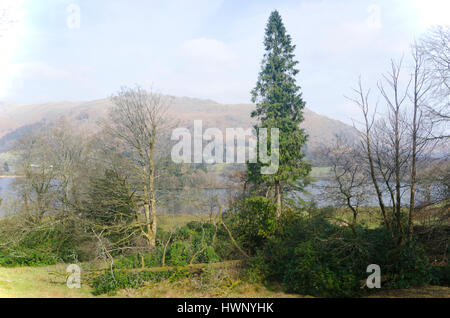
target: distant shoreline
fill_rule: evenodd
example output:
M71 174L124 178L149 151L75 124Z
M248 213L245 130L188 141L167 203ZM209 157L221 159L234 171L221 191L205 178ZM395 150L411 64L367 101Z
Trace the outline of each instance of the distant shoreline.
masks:
M0 179L3 178L23 178L23 176L13 175L0 175Z

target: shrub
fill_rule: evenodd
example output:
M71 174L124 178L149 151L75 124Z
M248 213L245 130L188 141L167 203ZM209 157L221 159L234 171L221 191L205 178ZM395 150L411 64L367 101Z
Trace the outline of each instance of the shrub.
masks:
M114 266L115 268L120 269L140 268L145 267L154 267L161 266L162 254L163 252L161 247L157 247L152 252L140 253L136 253L124 256L115 261Z
M187 265L192 261L194 263L210 263L220 261L220 257L216 252L212 244L215 228L212 224L204 224L197 222L191 222L186 225L178 229L173 233L172 238L167 246L165 253L165 265L170 266L182 266ZM130 268L153 267L162 266L162 260L164 251L164 247L170 236L168 232L161 231L158 237L159 246L158 246L150 252L132 254L122 257L115 262L115 268L120 269Z
M198 256L195 260L199 263L212 263L219 262L220 260L220 258L215 251L213 247L209 246L207 246Z
M192 255L191 251L189 250L188 243L184 242L176 241L169 246L166 257L168 264L176 266L183 266L188 264Z
M435 285L444 286L450 286L450 266L448 263L447 265L439 266L433 266L432 271L432 277L431 284Z
M330 223L323 218L320 213L309 213L310 217L299 214L295 217L289 216L289 221L282 219L275 235L271 236L250 262L244 276L249 280L263 282L281 282L284 289L289 292L330 297L342 297L355 296L361 293L361 282L367 278L366 268L370 264L380 264L383 280L382 288L405 288L424 285L430 282L432 278L431 267L421 245L413 241L398 246L392 238L391 233L382 228L373 230L357 227L358 237L347 227L340 227ZM440 271L434 275L436 282L442 276L441 281L445 281L445 275Z
M32 249L23 249L18 250L0 250L0 266L10 267L17 266L29 266L48 265L52 265L57 263L61 260L59 256L49 252L40 250Z
M386 287L391 288L405 288L421 286L428 284L432 279L432 268L430 264L423 248L421 245L413 241L411 241L397 247L388 252L387 259L381 268L384 268L387 275L388 280L386 283Z
M237 204L227 216L227 220L229 223L236 240L240 243L242 247L250 252L250 254L255 254L257 250L264 244L267 239L273 235L276 229L277 225L276 211L277 209L276 205L270 200L264 197L256 196L258 197L253 197L247 198Z
M67 228L58 224L52 229L37 229L31 231L18 241L4 248L0 249L0 266L26 266L49 265L55 264L59 262L72 262L78 259L78 251L77 244L80 241L73 238L74 234L70 232Z
M351 269L343 267L340 270L338 262L324 262L323 257L317 247L313 245L311 240L300 245L295 249L294 256L286 267L283 279L283 285L287 291L296 293L318 295L328 297L341 296L353 296L358 294L358 280L356 276L351 273Z
M145 283L150 282L156 283L174 277L178 278L187 276L185 271L171 271L157 272L143 271L136 273L130 273L123 270L114 270L113 272L106 270L104 274L98 276L92 281L93 293L95 295L99 295L107 293L113 293L119 289L128 288L141 288Z

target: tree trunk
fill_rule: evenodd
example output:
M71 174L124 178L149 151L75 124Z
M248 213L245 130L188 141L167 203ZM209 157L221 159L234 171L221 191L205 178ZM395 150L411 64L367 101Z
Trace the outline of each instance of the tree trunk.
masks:
M413 123L412 142L412 155L411 178L410 201L409 215L408 218L408 237L411 241L413 234L413 216L415 208L415 192L417 169L417 135L418 125L417 120L418 102L419 104L417 86L418 88L418 75L417 64L416 66L415 77L414 105Z
M281 215L281 191L280 186L281 188L280 182L278 179L275 183L275 196L277 207L276 216L279 218Z
M155 129L156 128L152 127L152 139L150 143L150 147L149 170L149 184L150 198L151 220L152 246L150 247L155 247L156 245L157 217L156 214L156 209L155 186L154 181L155 177L154 154L155 141L154 137L156 133Z
M388 220L385 206L382 197L382 193L378 185L378 182L376 178L375 169L373 161L372 153L371 148L370 135L369 137L370 132L368 128L368 123L366 118L366 141L367 153L369 164L371 178L374 185L376 191L379 204L385 224L386 228L389 230L391 229L389 220Z
M401 215L401 183L400 176L401 170L400 172L401 167L400 160L400 148L399 125L399 110L397 105L395 116L395 165L396 199L396 214L397 230L401 236L402 232Z
M154 174L153 169L150 175L150 208L151 212L150 219L150 226L151 226L150 230L152 234L152 247L156 247L156 235L157 227L156 206L155 192L154 185Z
M153 235L152 234L152 228L150 210L150 206L148 198L149 196L147 186L144 186L144 209L146 225L146 231L145 235L147 239L150 248L153 248L155 245L155 240Z
M146 226L145 232L144 234L148 242L150 248L154 248L156 244L155 243L155 236L152 228L151 207L151 199L149 203L149 198L151 198L151 195L149 192L149 189L146 183L149 179L145 178L147 174L146 168L144 166L143 170L144 188L143 186L144 193L143 197L144 203L145 223L146 221L145 228Z

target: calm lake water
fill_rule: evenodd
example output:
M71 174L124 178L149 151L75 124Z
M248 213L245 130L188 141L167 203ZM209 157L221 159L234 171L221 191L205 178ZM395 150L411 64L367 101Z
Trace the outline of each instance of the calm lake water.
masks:
M15 179L13 178L0 178L0 193L6 192L9 191L9 187L12 182Z
M0 178L0 198L5 198L10 190L10 186L14 179L15 178ZM0 217L1 217L7 214L7 211L5 211L5 208L3 203L0 207Z
M181 192L174 190L159 194L159 199L162 204L161 209L165 213L173 214L184 213L188 214L195 213L209 213L211 208L209 205L214 202L199 204L199 202L205 201L205 198L213 199L217 194L224 208L226 208L228 199L231 193L229 189L193 189ZM308 193L301 193L300 197L308 201L314 200L319 207L323 207L329 205L333 205L333 202L326 200L323 194L323 188L327 185L328 180L322 179L310 184L306 189ZM0 178L0 197L5 197L11 190L11 185L13 182L14 178ZM378 201L375 194L371 194L367 199L364 205L378 205ZM386 192L383 196L386 204L390 202L390 198ZM408 191L404 191L407 192L403 196L403 202L407 202L408 198ZM0 216L5 213L0 206ZM418 196L420 196L420 189L418 189ZM212 209L216 210L216 206Z

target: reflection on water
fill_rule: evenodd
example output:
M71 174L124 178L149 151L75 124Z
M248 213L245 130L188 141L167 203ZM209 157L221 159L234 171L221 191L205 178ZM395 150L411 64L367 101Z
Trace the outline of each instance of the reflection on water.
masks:
M0 199L5 199L6 195L7 196L11 189L11 185L14 178L0 178ZM7 211L5 211L5 207L4 200L0 206L0 217L6 215L7 213Z
M157 196L160 203L159 208L160 213L177 214L217 213L218 208L216 196L225 211L230 198L236 194L234 190L224 188L216 189L207 189L189 188L181 190L172 190L158 191ZM314 201L320 208L328 205L334 205L337 203L327 199L324 195L324 189L329 181L325 179L319 179L305 188L306 192L297 194L299 197L307 201ZM11 186L15 178L0 178L0 198L4 198L12 191ZM374 192L367 196L364 206L378 206L378 200ZM409 198L409 191L404 191L402 198L403 202L408 202ZM390 204L390 198L387 192L383 194L385 203ZM0 205L0 215L4 215L5 212ZM417 190L418 200L420 200L420 189Z
M0 193L7 192L9 191L10 184L11 184L14 179L15 178L11 178L7 177L8 178L0 178Z

